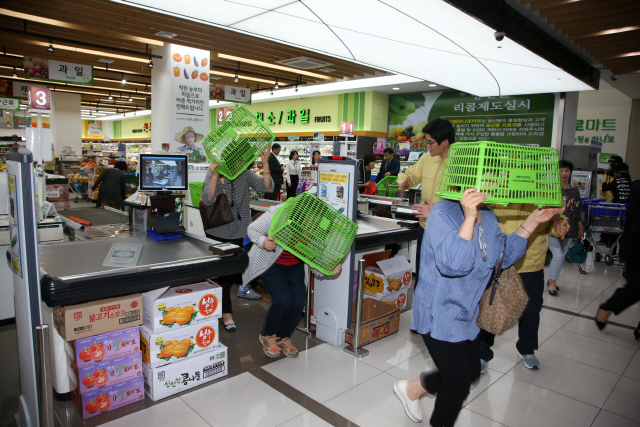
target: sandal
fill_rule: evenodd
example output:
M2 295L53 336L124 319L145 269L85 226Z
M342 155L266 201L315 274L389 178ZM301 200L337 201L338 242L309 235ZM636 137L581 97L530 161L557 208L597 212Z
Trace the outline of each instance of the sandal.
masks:
M231 333L236 331L236 325L234 321L233 320L228 322L223 322L225 327L226 331Z

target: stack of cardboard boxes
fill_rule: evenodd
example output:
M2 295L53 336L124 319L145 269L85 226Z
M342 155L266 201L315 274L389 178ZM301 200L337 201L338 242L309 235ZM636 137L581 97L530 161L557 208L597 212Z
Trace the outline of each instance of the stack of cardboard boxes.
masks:
M72 399L82 414L83 420L144 399L144 385L142 375L142 355L140 347L140 325L142 321L142 297L139 293L130 296L100 300L72 306L57 307L53 310L55 328L65 341L65 348L69 365L69 375Z
M390 251L387 251L363 256L366 261L364 288L364 298L373 298L396 307L403 311L407 308L407 297L409 288L412 282L412 267L404 256L397 256L393 258L388 258Z
M222 288L210 281L170 288L163 288L143 294L144 306L144 323L141 329L141 340L145 389L150 398L156 401L221 377L228 374L227 348L218 341L218 320L221 316Z

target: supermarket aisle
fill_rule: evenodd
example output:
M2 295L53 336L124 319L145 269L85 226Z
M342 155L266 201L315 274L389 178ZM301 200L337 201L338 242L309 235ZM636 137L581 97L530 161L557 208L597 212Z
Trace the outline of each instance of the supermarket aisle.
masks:
M434 365L420 337L409 332L410 312L401 315L400 333L367 346L371 356L358 361L338 349L294 333L294 342L302 351L297 359L268 359L262 352L257 339L267 305L260 301L236 300L234 317L244 325L234 335L221 333L221 342L229 346L230 376L155 404L149 399L83 422L76 417L70 425L151 426L176 418L193 427L224 426L357 426L366 427L389 426L413 426L390 389L397 379L415 378L420 371ZM574 265L567 265L558 283L562 291L557 298L545 293L540 330L540 371L527 371L516 355L517 330L511 329L496 339L496 357L490 363L487 371L473 386L457 424L461 426L640 426L640 342L633 338L632 329L640 319L640 305L610 320L622 326L609 325L603 333L597 330L592 319L599 303L608 297L625 280L621 278L622 267L597 264L595 273L581 276ZM11 370L6 358L12 355L0 347L0 375ZM429 415L434 403L433 396L421 399L422 412ZM57 404L58 414L75 414L75 409L69 404ZM3 409L11 409L3 376ZM12 333L5 328L0 331L10 350Z

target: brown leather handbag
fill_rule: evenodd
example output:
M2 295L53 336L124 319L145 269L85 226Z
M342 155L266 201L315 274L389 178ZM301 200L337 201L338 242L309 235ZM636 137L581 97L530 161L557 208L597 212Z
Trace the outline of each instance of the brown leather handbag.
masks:
M517 323L524 312L528 303L529 299L524 288L521 278L514 266L508 268L503 270L502 265L504 258L504 251L498 258L494 267L493 277L489 286L484 293L479 305L480 312L476 322L478 326L486 331L497 335L510 328Z
M224 191L216 198L215 202L208 206L201 201L199 206L199 210L203 225L204 230L208 230L214 228L233 222L234 218L226 193Z

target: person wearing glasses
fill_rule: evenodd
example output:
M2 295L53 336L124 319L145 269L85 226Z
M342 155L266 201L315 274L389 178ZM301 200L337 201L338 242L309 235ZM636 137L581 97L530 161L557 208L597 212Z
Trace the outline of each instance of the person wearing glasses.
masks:
M405 174L398 178L400 196L408 189L421 183L421 202L412 208L420 222L419 234L417 241L416 264L416 279L414 283L414 289L418 282L418 277L420 269L420 256L426 221L433 204L441 199L434 194L438 191L446 159L448 155L450 146L455 142L455 130L450 121L437 117L425 125L422 130L429 150L429 155L423 155L418 162L410 167Z

